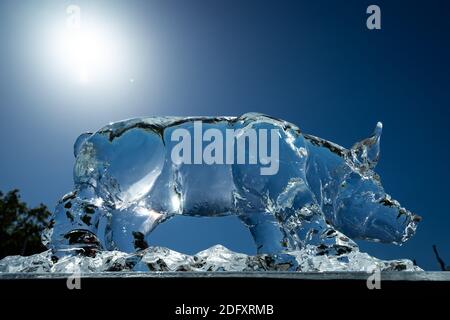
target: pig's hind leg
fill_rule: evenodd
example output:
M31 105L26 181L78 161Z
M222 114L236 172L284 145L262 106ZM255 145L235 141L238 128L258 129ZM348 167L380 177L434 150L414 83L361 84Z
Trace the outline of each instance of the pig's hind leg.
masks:
M114 210L112 218L112 232L115 249L126 252L133 252L145 249L149 246L147 239L151 232L162 222L169 218L168 214L163 214L151 209L144 207L137 206L123 210Z
M86 255L93 255L100 250L112 250L111 215L111 208L97 198L90 188L81 190L77 190L63 197L57 206L49 227L43 234L43 243L53 250L54 254L57 256L73 253L82 253Z

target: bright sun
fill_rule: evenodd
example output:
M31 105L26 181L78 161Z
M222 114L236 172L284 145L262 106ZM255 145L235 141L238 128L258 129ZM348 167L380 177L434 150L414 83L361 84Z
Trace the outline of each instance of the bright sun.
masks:
M99 79L105 77L115 69L117 61L114 58L117 53L114 49L114 44L110 42L107 36L96 30L67 30L62 43L63 52L63 56L69 70L81 83L88 83Z
M94 24L89 21L81 21L81 12L79 8L75 6L68 6L67 11L68 15L65 28L60 29L56 36L56 45L55 43L57 61L53 61L60 71L63 71L69 78L80 84L101 83L108 81L117 76L121 67L121 49L118 43L119 37L113 36L110 31L102 25L98 24Z

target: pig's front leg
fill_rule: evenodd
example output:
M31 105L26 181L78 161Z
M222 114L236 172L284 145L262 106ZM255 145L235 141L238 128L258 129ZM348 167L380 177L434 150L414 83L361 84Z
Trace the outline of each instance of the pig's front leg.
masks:
M285 231L282 224L277 220L274 214L265 212L253 212L241 215L240 218L249 229L253 237L257 250L257 254L273 254L280 253L287 250L292 250L295 245L292 239Z
M286 232L283 223L280 222L274 214L265 212L252 212L240 216L240 218L248 227L253 237L257 250L257 254L265 254L269 255L266 259L266 263L271 264L270 269L285 271L289 270L294 271L298 269L298 263L295 257L288 252L298 247L295 238Z

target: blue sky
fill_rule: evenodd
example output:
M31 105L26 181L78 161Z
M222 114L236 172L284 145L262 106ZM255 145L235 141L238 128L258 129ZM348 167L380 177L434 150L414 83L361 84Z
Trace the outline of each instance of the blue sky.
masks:
M347 147L371 133L377 121L384 123L380 162L377 168L386 190L405 207L423 217L416 236L402 247L360 242L362 249L380 258L415 258L419 265L427 269L438 269L430 246L437 244L444 259L450 264L450 216L447 208L449 172L448 158L450 83L449 4L445 1L250 1L168 1L1 1L0 9L0 190L20 189L24 200L32 204L43 202L52 208L61 196L72 189L73 143L81 132L95 130L107 123L130 117L160 115L238 115L250 111L266 113L295 123L304 131L333 141ZM109 57L121 57L106 70L100 70L96 81L82 85L74 75L65 71L52 39L53 31L65 28L65 8L70 4L80 5L83 19L103 25L114 44ZM177 218L158 227L152 237L153 243L190 253L221 243L233 250L252 253L254 249L250 236L236 218L201 219L197 218ZM382 30L370 31L365 26L367 5L375 3L380 6L382 14Z

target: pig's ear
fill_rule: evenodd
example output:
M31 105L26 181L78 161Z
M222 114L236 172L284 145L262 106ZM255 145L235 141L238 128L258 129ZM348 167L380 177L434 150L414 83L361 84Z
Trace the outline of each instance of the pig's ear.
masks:
M91 132L86 132L82 134L76 139L76 140L74 144L74 155L76 158L78 154L81 149L81 148L84 143L92 134Z
M383 126L381 122L378 122L373 133L370 137L363 140L355 144L351 149L351 154L352 160L354 164L362 169L373 169L376 165L379 159L380 151L380 139L382 131Z

